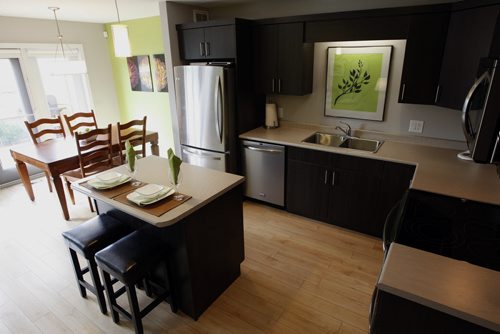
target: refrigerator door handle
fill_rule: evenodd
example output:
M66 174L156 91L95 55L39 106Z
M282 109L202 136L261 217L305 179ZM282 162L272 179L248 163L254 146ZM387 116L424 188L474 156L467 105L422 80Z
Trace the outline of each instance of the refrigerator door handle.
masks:
M182 151L187 155L189 155L207 159L216 160L220 160L223 158L216 156L204 153L200 153L194 152L186 148L183 148Z
M224 94L221 82L220 76L217 76L216 85L215 107L216 119L216 127L219 138L220 143L224 142L223 141L223 107L224 109L222 98L223 94Z
M468 93L466 97L462 111L462 127L466 138L469 143L474 139L475 134L471 124L470 123L469 113L472 101L472 98L478 88L483 81L490 79L490 76L488 72L484 72L474 83Z

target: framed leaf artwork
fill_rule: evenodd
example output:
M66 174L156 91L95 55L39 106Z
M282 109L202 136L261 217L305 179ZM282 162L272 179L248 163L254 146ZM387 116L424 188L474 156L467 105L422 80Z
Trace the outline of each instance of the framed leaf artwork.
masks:
M382 121L383 119L392 47L388 46L372 46L370 47L329 47L327 54L327 74L325 108L325 116L341 117Z
M149 59L149 55L143 55L137 56L127 57L127 62L131 87L132 91L139 91L152 92L153 88L151 70Z

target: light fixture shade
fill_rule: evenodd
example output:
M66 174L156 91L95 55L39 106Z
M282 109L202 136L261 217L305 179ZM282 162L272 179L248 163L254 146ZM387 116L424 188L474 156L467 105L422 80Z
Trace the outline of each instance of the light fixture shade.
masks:
M127 25L119 24L113 24L111 26L113 38L115 57L131 57L131 48L128 33L128 29Z

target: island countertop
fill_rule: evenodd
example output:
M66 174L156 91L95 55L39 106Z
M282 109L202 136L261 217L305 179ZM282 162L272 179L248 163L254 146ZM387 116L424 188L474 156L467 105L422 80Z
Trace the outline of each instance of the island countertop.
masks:
M98 191L90 190L80 184L82 184L95 176L93 176L80 180L72 185L73 189L95 199L109 204L118 209L144 221L159 227L164 227L172 225L240 184L244 182L244 177L237 175L227 173L183 163L181 166L181 181L179 187L179 191L184 194L192 196L192 198L175 208L158 217L147 213L133 206L124 204L104 196ZM133 176L124 165L111 169L112 170L123 174L127 174L140 181L147 183L152 183L164 185L169 185L169 179L168 175L169 165L167 159L155 156L149 156L136 161L136 172Z
M500 279L500 272L481 267L464 262L395 243L392 242L377 284L379 289L406 299L479 325L495 331L500 331L500 290L498 286Z
M500 206L500 180L494 165L479 164L471 161L465 161L457 158L458 150L387 140L383 144L376 153L344 148L334 147L302 142L305 138L322 129L320 127L304 126L297 124L287 124L276 129L266 129L261 127L240 135L241 139L251 140L324 151L335 153L416 165L416 171L410 188L492 204Z

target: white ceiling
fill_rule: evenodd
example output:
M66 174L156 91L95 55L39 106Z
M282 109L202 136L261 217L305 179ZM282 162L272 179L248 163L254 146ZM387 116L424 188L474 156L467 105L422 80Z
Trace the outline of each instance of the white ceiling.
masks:
M58 19L68 21L103 23L116 22L117 18L114 0L8 0L0 0L0 16L7 16L46 19L53 19L53 13L47 7L61 7L57 13ZM155 16L159 16L159 7L158 3L165 0L117 0L120 14L121 20L127 20ZM203 4L204 7L211 7L236 3L248 2L252 0L201 0L197 1L189 0L175 0L178 2L197 4Z
M61 7L57 14L59 20L100 23L116 22L117 18L114 0L0 0L0 16L6 16L45 19L53 19L53 13L47 7ZM335 4L345 6L342 2L348 2L351 9L358 9L377 8L382 5L391 7L400 3L401 6L422 5L427 4L459 1L457 0L404 0L400 1L390 0L271 0L166 0L183 3L197 5L208 8L243 3L262 3L263 9L278 2L286 5L299 2L303 1L309 6L331 6ZM164 0L117 0L121 20L128 20L155 16L159 16L159 3Z

